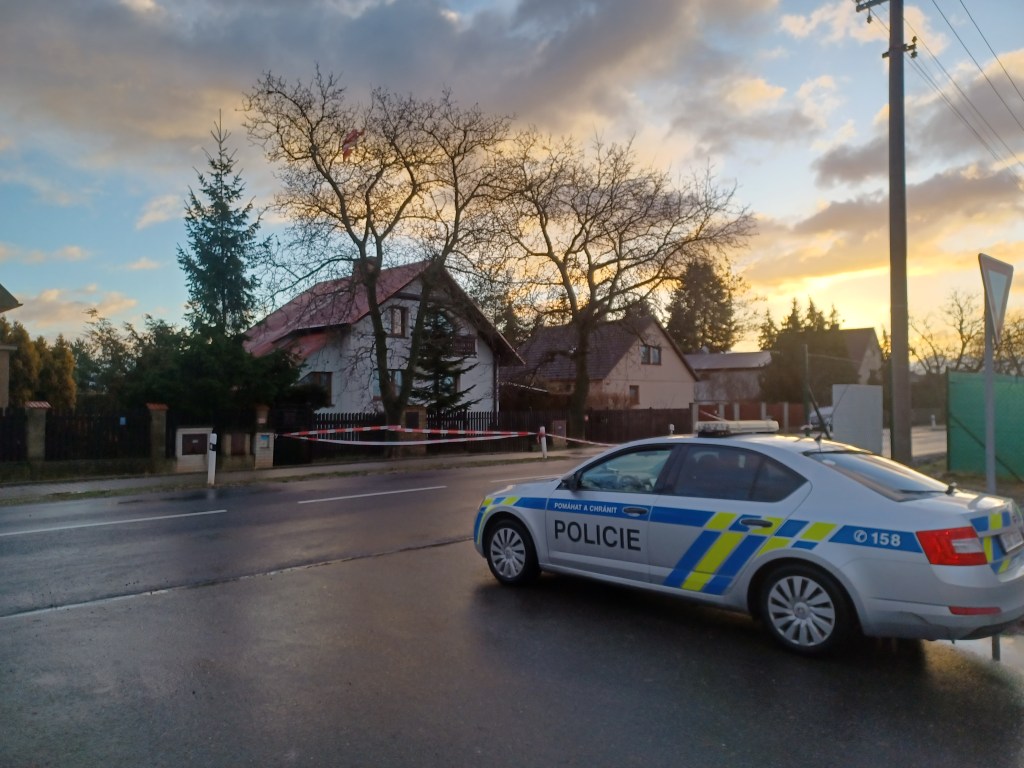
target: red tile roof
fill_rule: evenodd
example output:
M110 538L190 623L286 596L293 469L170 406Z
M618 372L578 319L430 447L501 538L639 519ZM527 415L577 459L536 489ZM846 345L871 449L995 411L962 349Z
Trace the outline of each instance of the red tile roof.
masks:
M286 349L303 360L320 349L329 341L329 330L350 326L367 315L369 304L364 285L349 278L319 282L284 305L246 332L245 349L255 356L263 356L276 349ZM521 363L515 351L453 279L446 274L449 293L486 340L501 362ZM377 302L381 303L405 289L425 272L431 262L422 261L381 271L376 284Z
M291 346L291 350L303 358L322 347L326 342L326 334L315 332L334 327L351 325L366 315L369 308L368 298L363 286L348 277L318 283L291 300L248 331L244 347L257 358L283 346ZM380 271L377 283L377 301L382 302L407 286L422 274L429 262L424 261ZM304 339L312 333L317 338Z

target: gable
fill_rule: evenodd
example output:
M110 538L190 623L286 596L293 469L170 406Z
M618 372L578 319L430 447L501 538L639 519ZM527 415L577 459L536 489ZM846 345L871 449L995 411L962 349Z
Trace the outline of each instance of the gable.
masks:
M278 349L287 349L302 360L322 347L328 333L343 330L369 317L369 300L364 286L350 277L320 282L300 294L247 331L244 346L253 355L262 356ZM444 270L442 289L452 310L469 322L502 361L520 362L516 352L452 277ZM418 302L420 295L419 281L431 263L424 261L380 271L377 280L376 291L378 306L394 299Z
M695 381L696 376L685 358L660 324L652 316L637 320L614 321L602 324L590 334L587 364L588 378L592 381L604 380L619 366L629 362L630 355L635 354L639 363L639 350L644 338L649 338L652 333L656 336L663 355L670 355L677 359ZM575 362L572 356L576 341L575 330L569 325L537 328L518 350L525 366L512 373L535 380L566 381L575 379Z

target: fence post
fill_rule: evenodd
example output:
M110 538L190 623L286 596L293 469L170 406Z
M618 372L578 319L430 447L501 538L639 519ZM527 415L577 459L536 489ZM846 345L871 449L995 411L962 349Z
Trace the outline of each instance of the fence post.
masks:
M51 407L47 401L30 401L25 403L27 417L26 424L26 457L29 462L38 461L45 461L46 435L46 413Z
M166 460L166 445L167 417L168 405L156 403L147 403L146 406L149 412L150 422L150 444L149 448L151 469L154 472L160 472L165 468Z
M543 459L547 459L547 448L545 428L544 426L540 426L538 434L538 439L540 444L542 456Z
M16 346L4 344L0 344L0 411L5 411L9 406L10 355L17 350Z

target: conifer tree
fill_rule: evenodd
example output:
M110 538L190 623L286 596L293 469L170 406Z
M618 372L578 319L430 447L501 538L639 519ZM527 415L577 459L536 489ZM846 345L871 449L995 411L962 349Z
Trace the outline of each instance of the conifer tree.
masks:
M735 298L736 288L740 286L738 277L728 274L728 263L717 264L709 257L702 255L687 261L677 287L672 294L668 308L669 315L666 330L684 353L694 353L703 349L715 353L729 351L738 339L741 329L736 316Z
M432 412L443 413L458 409L467 409L475 402L464 399L470 388L459 388L460 377L474 368L476 364L465 364L465 358L457 355L454 349L455 328L450 319L441 311L430 307L424 320L423 334L416 367L411 399L425 406Z
M258 216L253 219L253 202L243 204L244 184L235 169L235 154L227 149L228 135L219 118L211 134L217 147L214 154L207 153L209 173L198 172L199 195L190 188L186 207L185 224L189 242L188 249L178 248L178 262L186 275L189 299L186 317L193 330L232 336L247 329L252 324L257 284L251 269L269 249L269 239L258 240L260 224Z

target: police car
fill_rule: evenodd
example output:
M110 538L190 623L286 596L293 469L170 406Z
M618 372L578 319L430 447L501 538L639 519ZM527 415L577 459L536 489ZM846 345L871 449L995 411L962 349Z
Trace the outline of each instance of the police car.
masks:
M485 497L475 518L474 542L497 581L509 585L527 584L543 571L584 576L683 597L756 616L782 646L808 655L829 651L856 630L872 636L932 639L973 639L996 634L1024 616L1024 520L1012 500L960 490L893 461L848 445L819 438L778 435L776 422L703 422L695 435L648 439L611 448L559 479L510 486Z

